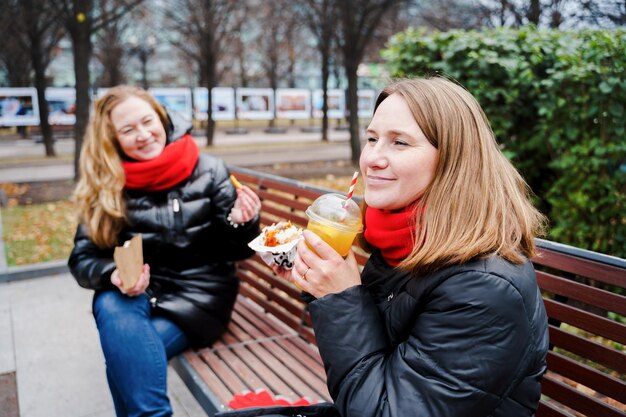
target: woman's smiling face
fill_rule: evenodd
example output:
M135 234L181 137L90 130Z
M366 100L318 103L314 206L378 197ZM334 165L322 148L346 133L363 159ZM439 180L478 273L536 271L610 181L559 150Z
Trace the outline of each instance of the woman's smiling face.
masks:
M369 207L386 210L397 210L407 206L419 198L433 179L437 164L437 149L429 142L414 118L408 105L403 97L396 93L389 96L380 103L367 130L367 142L360 156L360 168L365 180L365 200Z
M152 159L160 155L165 146L166 140L166 133L162 123L158 115L152 106L146 101L138 97L132 96L117 104L111 111L110 118L116 133L119 145L124 153L130 158L139 161L143 161Z

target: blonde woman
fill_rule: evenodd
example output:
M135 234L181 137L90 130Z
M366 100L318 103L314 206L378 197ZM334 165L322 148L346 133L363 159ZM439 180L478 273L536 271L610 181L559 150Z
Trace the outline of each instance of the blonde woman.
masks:
M344 259L312 232L303 233L309 246L300 242L293 271L275 270L315 297L309 304L316 337L327 375L329 390L342 417L405 416L499 416L504 417L533 416L540 397L540 380L545 370L548 345L547 318L530 259L535 253L534 236L542 230L545 218L532 206L527 185L499 149L485 115L476 100L463 88L443 78L404 80L389 86L379 95L360 160L365 186L364 240L373 253L361 273L353 254Z
M259 233L258 214L261 202L248 186L235 191L223 160L201 153L191 136L171 137L172 126L165 111L147 91L135 87L119 86L111 89L96 102L81 154L80 163L81 178L74 195L81 216L69 264L71 272L82 287L94 290L93 310L106 363L106 373L117 416L166 416L172 413L166 390L167 360L189 346L208 346L217 338L227 326L238 289L233 261L252 255L247 243ZM135 284L129 288L122 285L122 277L113 260L113 249L138 234L142 235L145 266Z

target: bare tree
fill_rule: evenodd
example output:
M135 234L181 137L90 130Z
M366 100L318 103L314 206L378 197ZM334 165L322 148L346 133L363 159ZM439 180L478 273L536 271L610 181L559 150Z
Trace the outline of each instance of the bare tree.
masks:
M32 85L32 66L30 54L25 54L23 43L21 38L23 33L20 26L15 26L15 22L17 10L17 1L13 0L0 2L0 39L2 39L2 44L0 48L0 66L3 68L9 87L25 87Z
M110 87L124 83L126 78L122 67L125 55L124 50L123 35L130 23L130 19L126 19L127 15L123 16L125 17L114 20L95 34L95 42L94 55L102 65L102 72L99 76L98 85L104 87ZM121 4L120 0L104 0L99 3L98 7L100 16L105 20L109 20L109 14L117 9Z
M420 25L426 26L441 31L447 31L453 29L478 29L486 23L483 14L477 11L477 5L467 0L431 0L427 2L421 2L419 6L415 8L416 14L415 18ZM396 19L388 19L393 22Z
M622 27L626 25L626 0L606 0L602 1L596 0L583 0L581 3L581 8L580 19L601 27L614 26L620 26Z
M520 27L527 24L533 24L537 26L544 26L552 28L559 28L564 22L573 18L575 14L574 7L580 2L577 0L482 0L477 3L477 8L485 16L490 17L493 25L500 26Z
M78 181L79 174L78 163L83 139L89 118L90 106L90 76L89 63L93 52L92 35L107 25L123 16L144 0L120 0L119 4L106 9L107 13L102 15L101 10L95 8L95 0L55 0L51 2L59 13L71 38L74 62L76 101L75 146L74 165L75 174L74 178Z
M212 98L211 91L218 83L221 75L218 64L223 56L224 48L230 43L232 36L237 36L246 17L247 6L236 0L217 0L213 1L193 0L179 0L173 3L164 11L166 19L173 30L178 34L177 38L171 39L172 44L181 50L189 58L198 64L200 76L200 85L206 87L208 91L208 122L206 136L208 146L212 145L215 125L212 115Z
M40 128L42 133L46 156L51 157L55 156L52 133L48 118L48 108L45 93L47 82L45 72L51 60L53 52L64 33L55 11L48 0L24 0L20 1L10 0L3 5L4 10L11 19L11 27L15 31L17 43L22 49L22 55L25 50L30 58L32 68L34 72L34 83L37 90L37 95L40 117Z
M315 38L317 49L320 55L321 63L321 84L323 97L322 104L322 141L328 141L328 130L329 126L328 113L328 82L330 74L331 56L332 49L335 38L335 32L337 21L337 7L336 0L300 0L301 7L300 12L309 29Z
M351 159L354 164L358 164L361 147L359 130L357 84L357 73L358 67L362 60L367 47L377 29L382 18L394 7L402 7L407 4L407 0L337 0L340 22L340 46L342 51L345 74L348 81L347 108L349 113L349 120L351 155Z

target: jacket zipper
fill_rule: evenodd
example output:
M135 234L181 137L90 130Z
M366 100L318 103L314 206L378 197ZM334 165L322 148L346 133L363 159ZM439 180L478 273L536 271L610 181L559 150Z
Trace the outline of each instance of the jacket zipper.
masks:
M181 231L182 225L182 216L181 205L180 201L178 197L174 197L172 200L172 227L170 231L171 233L171 241L175 242L181 237L182 229Z

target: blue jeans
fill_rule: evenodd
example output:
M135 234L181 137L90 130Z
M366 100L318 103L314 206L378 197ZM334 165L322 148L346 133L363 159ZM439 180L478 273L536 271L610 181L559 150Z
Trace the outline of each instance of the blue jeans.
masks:
M97 295L93 304L93 311L100 337L101 344L106 363L106 375L114 403L116 415L120 417L172 416L172 411L167 392L167 360L189 347L188 338L179 327L166 318L153 316L147 295L129 297L117 291L106 291Z

